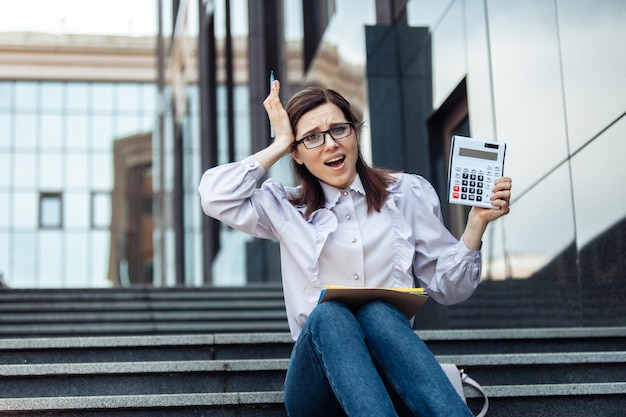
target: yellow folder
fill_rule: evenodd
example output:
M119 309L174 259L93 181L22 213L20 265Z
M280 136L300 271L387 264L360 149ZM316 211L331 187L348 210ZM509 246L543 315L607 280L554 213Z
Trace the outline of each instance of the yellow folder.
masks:
M381 300L393 305L401 311L408 319L412 318L428 299L428 296L422 288L383 288L361 287L352 287L329 285L321 293L317 304L332 300L340 301L347 305L350 309L355 310L367 303L374 300Z

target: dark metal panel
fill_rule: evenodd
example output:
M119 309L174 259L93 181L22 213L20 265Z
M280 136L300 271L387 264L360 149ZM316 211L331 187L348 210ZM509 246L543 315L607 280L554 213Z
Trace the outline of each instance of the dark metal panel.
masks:
M371 128L373 161L375 165L392 169L417 173L429 179L430 173L428 142L426 122L432 111L432 85L430 43L427 28L397 26L366 26L367 74Z
M216 91L217 84L216 79L216 49L214 31L214 19L211 9L208 14L206 10L207 5L202 0L198 0L199 12L199 34L198 49L200 112L201 158L202 168L207 169L217 165L217 157L218 153L217 144L217 114ZM209 284L213 281L212 272L212 263L219 249L219 222L207 216L202 216L203 265L203 280L205 284Z

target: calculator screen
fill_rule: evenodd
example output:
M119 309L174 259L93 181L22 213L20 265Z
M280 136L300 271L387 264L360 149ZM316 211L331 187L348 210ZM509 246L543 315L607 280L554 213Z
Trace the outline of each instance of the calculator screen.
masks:
M465 148L459 148L459 155L462 156L488 160L495 161L498 159L498 154L496 153Z

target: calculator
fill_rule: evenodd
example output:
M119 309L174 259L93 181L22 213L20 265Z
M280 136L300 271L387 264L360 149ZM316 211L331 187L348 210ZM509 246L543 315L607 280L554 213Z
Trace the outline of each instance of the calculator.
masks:
M448 203L491 208L497 208L490 203L494 181L503 175L506 143L487 141L455 135L452 140L449 165L448 186Z

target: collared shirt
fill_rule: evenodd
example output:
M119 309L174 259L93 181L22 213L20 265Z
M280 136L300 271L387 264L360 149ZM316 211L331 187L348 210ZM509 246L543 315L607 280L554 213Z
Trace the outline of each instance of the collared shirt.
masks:
M252 156L241 161L216 167L205 171L198 188L204 212L236 229L259 238L278 239L280 243L281 269L286 310L292 337L296 339L310 313L317 303L321 290L330 284L358 286L401 287L423 286L433 300L443 304L454 304L468 299L478 284L480 277L481 259L480 252L469 249L462 240L457 240L443 225L438 195L430 184L419 175L395 174L396 182L388 187L389 195L381 211L368 214L364 189L358 176L348 189L340 190L322 183L326 200L325 207L315 211L308 217L303 216L307 207L293 205L289 200L300 193L299 187L287 187L272 179L268 179L257 189L257 182L266 172Z
M353 183L345 190L341 190L320 181L324 193L326 202L325 207L335 214L337 221L337 228L328 238L320 256L320 276L325 278L327 284L361 287L386 287L392 273L393 257L393 240L391 214L387 210L368 212L364 189L358 174Z

